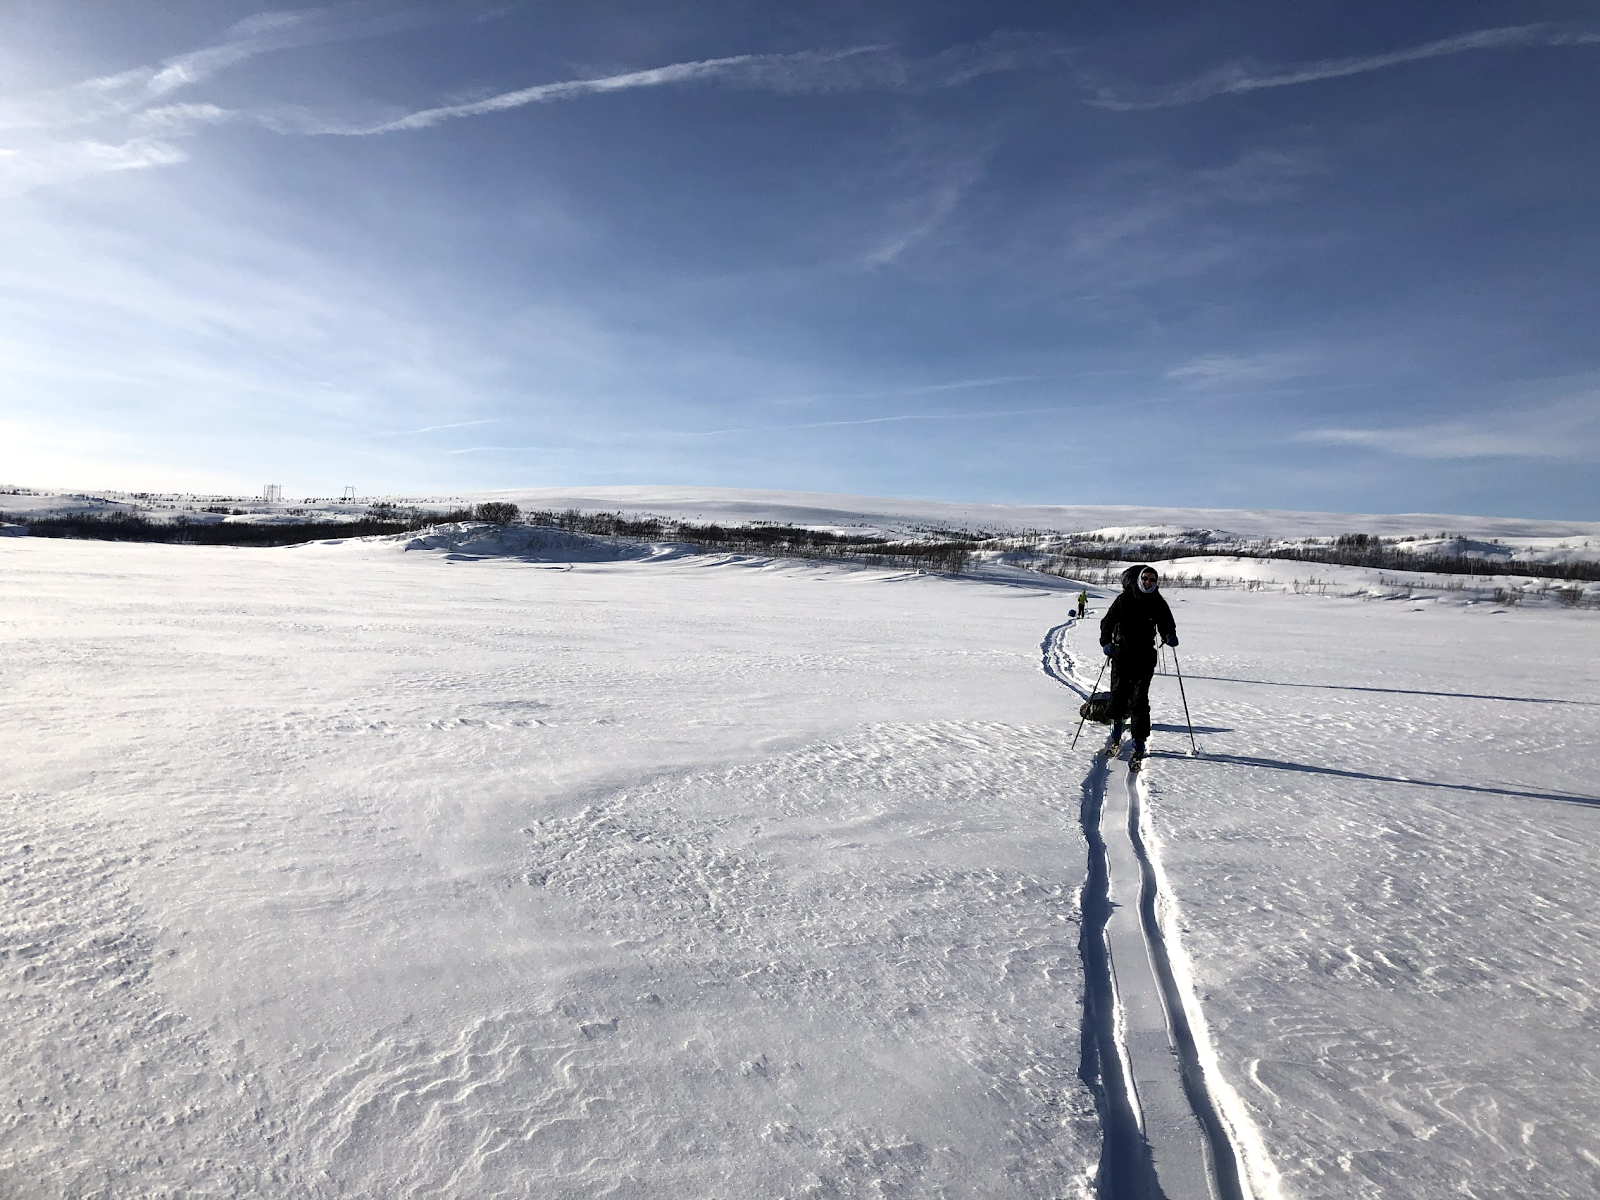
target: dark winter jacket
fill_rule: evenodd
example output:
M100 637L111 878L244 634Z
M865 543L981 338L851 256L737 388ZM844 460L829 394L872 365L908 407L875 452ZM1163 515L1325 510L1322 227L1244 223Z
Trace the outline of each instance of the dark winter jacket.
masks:
M1137 582L1140 573L1148 567L1140 563L1122 574L1123 590L1112 603L1100 623L1100 643L1117 645L1119 656L1126 654L1154 659L1156 634L1169 639L1176 636L1175 623L1169 606L1158 589L1147 594L1140 591Z

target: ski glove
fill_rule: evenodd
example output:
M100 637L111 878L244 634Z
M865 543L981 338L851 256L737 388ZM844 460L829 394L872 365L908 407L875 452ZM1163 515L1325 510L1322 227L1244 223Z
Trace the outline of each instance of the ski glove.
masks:
M1166 636L1163 640L1166 645L1173 647L1177 647L1179 643L1177 635L1175 634Z
M1107 643L1102 646L1103 651L1106 657L1113 657L1115 653L1115 645L1111 643Z

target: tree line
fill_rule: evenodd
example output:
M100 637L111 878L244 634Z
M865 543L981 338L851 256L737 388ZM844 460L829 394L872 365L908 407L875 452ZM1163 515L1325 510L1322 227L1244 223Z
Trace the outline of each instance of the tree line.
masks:
M865 534L847 534L764 522L742 525L703 524L656 517L569 510L562 512L538 511L527 514L528 524L594 535L649 541L689 542L704 550L796 558L853 561L867 565L932 570L959 575L970 566L977 543L955 538L936 541L901 541Z
M139 513L123 512L75 514L16 518L27 527L30 536L132 542L219 546L270 547L293 545L315 541L414 532L443 521L475 519L472 509L463 509L454 513L413 515L399 511L370 513L351 521L311 521L277 524L196 521L181 515L170 521L154 521Z
M925 540L894 540L880 535L844 533L765 522L723 525L613 512L522 510L513 503L492 501L439 513L376 502L360 519L269 524L197 521L181 515L171 521L156 521L134 512L15 517L33 536L138 542L269 547L335 539L412 533L440 524L474 521L553 528L595 536L692 543L708 551L859 562L867 565L920 569L959 574L967 570L981 552L1016 549L1003 538L950 534ZM1600 562L1582 560L1562 562L1475 558L1459 553L1409 551L1374 534L1344 534L1329 544L1220 543L1188 545L1113 540L1103 535L1075 536L1044 559L1041 569L1054 574L1074 574L1108 562L1170 561L1203 556L1288 560L1320 564L1471 576L1512 575L1572 581L1600 581Z
M1592 581L1600 579L1600 561L1541 562L1522 559L1484 559L1460 554L1403 550L1372 535L1343 535L1330 545L1231 544L1201 547L1160 544L1075 541L1055 557L1059 564L1142 561L1168 561L1201 556L1283 560L1406 571L1482 576L1517 575L1538 578Z

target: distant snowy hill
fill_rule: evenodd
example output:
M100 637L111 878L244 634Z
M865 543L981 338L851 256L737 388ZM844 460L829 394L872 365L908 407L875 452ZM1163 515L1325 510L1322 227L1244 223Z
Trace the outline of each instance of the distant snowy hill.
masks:
M1206 529L1248 538L1331 536L1351 532L1397 536L1445 532L1470 536L1512 538L1590 538L1600 545L1600 522L1564 521L1440 514L1342 514L1270 510L1166 508L1142 506L970 504L821 493L711 488L622 486L575 489L513 489L483 494L483 498L507 500L527 509L578 509L653 513L682 519L768 521L800 525L870 526L896 530L927 525L977 532L1129 532Z
M602 486L582 488L530 488L450 495L374 496L348 501L314 498L269 503L255 498L103 491L72 493L17 488L0 490L0 514L37 514L120 510L204 518L207 508L226 508L216 519L291 514L323 518L349 518L380 502L443 509L489 500L509 501L526 510L583 510L651 514L688 521L758 522L900 533L930 528L992 534L1097 532L1127 538L1200 530L1243 538L1303 538L1358 533L1395 537L1446 534L1471 538L1587 540L1600 547L1600 522L1427 513L1360 514L1261 509L1172 508L1119 505L1002 505L775 490L656 486Z
M1600 560L1600 522L1474 516L1455 514L1355 514L1268 510L1093 506L974 504L791 491L658 486L516 489L480 493L271 501L242 497L109 492L68 493L0 487L0 520L42 516L125 513L154 519L261 524L286 522L358 520L376 504L443 513L491 500L514 503L525 512L615 512L705 524L746 525L764 523L893 538L952 532L982 536L1090 537L1109 542L1181 547L1184 553L1227 552L1228 545L1361 535L1390 539L1401 552L1551 563Z

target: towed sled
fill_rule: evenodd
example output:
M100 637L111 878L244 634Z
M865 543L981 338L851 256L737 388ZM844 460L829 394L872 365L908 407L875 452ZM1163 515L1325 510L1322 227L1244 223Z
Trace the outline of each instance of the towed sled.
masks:
M1112 693L1108 691L1096 691L1080 707L1080 716L1086 720L1107 725L1113 724L1115 715L1112 705Z

